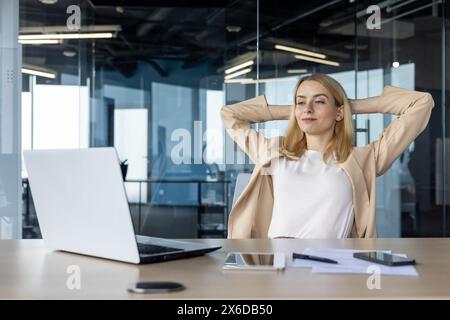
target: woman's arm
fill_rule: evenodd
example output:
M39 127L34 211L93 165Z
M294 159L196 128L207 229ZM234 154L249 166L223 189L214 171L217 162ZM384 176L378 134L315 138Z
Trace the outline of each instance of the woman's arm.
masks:
M290 116L292 109L293 105L269 105L268 108L273 120L288 120Z
M266 138L263 134L252 128L250 124L264 122L272 120L280 120L286 116L287 107L283 106L268 106L265 96L260 96L231 105L223 106L220 113L225 128L228 134L250 158L255 163L265 160L271 146L270 139Z
M264 122L272 120L288 120L292 109L292 105L268 105L265 96L258 96L258 97L243 101L236 104L223 106L221 110L221 116L226 128L237 127L247 127L251 124Z
M363 114L376 113L378 104L379 104L380 96L375 96L377 97L372 97L364 99L348 99L350 103L352 113L355 114Z
M379 139L370 144L374 151L377 177L381 175L388 170L391 165L426 127L428 123L434 103L432 96L428 93L411 90L390 86L386 86L383 90L381 96L364 99L352 100L350 102L352 108L352 112L356 114L367 113L382 113L395 115L398 117L380 134Z
M259 96L254 98L242 101L238 103L222 107L221 112L221 117L224 124L225 128L230 129L246 129L250 128L250 124L257 123L268 121L272 119L271 115L268 109L268 105L265 96Z

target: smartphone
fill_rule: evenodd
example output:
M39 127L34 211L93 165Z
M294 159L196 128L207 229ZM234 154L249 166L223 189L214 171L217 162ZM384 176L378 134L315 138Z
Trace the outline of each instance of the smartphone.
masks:
M132 284L128 287L128 291L134 293L166 293L176 291L180 291L186 288L181 284L176 282L161 282L153 281L151 282L137 282Z
M389 266L394 266L415 265L415 260L409 258L377 251L371 252L361 252L352 254L356 258L372 262Z
M226 257L223 266L223 270L283 270L285 267L285 257L284 253L256 253L248 252L250 253L240 252L230 252Z

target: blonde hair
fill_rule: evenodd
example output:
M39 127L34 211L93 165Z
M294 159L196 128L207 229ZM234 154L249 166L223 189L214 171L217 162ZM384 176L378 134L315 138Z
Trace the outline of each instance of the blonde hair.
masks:
M306 136L299 126L296 119L295 114L296 94L299 87L304 81L316 81L323 85L331 94L337 107L343 105L344 113L343 119L335 122L334 132L333 136L327 145L323 153L324 162L333 153L336 160L339 164L345 161L353 150L354 135L352 115L350 105L347 97L345 91L338 81L327 75L320 73L315 73L300 78L295 87L294 94L294 106L292 109L285 135L280 149L280 153L287 158L301 157L307 148Z

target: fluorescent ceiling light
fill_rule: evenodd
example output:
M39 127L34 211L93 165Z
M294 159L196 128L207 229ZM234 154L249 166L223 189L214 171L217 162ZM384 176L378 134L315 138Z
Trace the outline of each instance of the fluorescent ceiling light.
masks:
M18 42L22 44L59 44L63 41L60 40L52 39L43 39L39 40L19 40Z
M44 4L48 4L49 5L54 4L58 2L58 0L38 0Z
M249 61L248 61L238 65L225 70L225 74L229 74L236 71L246 67L254 64L254 62L255 61L251 60Z
M300 54L318 58L325 59L326 57L326 55L310 51L296 48L286 46L277 44L275 45L275 49L286 51L294 53L298 53Z
M19 40L36 40L59 39L86 39L107 38L111 38L113 37L113 33L107 32L109 33L77 33L55 34L45 34L23 35L19 35Z
M66 25L60 25L58 26L46 26L26 27L22 27L18 30L20 34L42 34L65 33L75 33L68 29ZM89 25L85 26L83 24L77 32L85 33L112 32L118 32L122 31L121 25Z
M226 76L225 75L225 80L228 80L244 74L251 72L252 69L251 68L248 68L241 70L237 72L230 74Z
M250 78L242 78L240 79L231 79L223 81L226 83L240 83L251 82L254 80Z
M292 74L305 73L307 72L307 69L288 69L287 72L288 74Z
M72 57L76 56L77 52L72 50L65 50L64 52L63 50L63 55L67 57Z
M277 78L270 78L260 79L259 81L255 80L254 81L255 83L260 82L258 83L270 82L287 81L294 81L298 80L298 77L281 77Z
M328 60L319 59L302 55L295 55L295 58L302 60L310 61L319 63L333 66L337 66L341 65L339 63L334 61Z
M293 76L289 77L269 78L268 78L257 80L249 78L237 79L225 80L225 83L233 83L248 84L265 83L269 82L286 81L294 81L298 80L298 77L291 77Z
M47 78L54 79L56 78L56 74L51 72L46 72L32 69L26 68L22 68L21 72L27 74L32 75L39 76Z

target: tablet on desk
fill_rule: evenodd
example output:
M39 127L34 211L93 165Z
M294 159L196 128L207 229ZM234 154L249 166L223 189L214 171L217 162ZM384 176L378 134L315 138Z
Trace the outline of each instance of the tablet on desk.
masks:
M223 267L224 270L283 270L285 267L285 257L284 253L265 253L243 252L231 252L226 256L225 261Z

